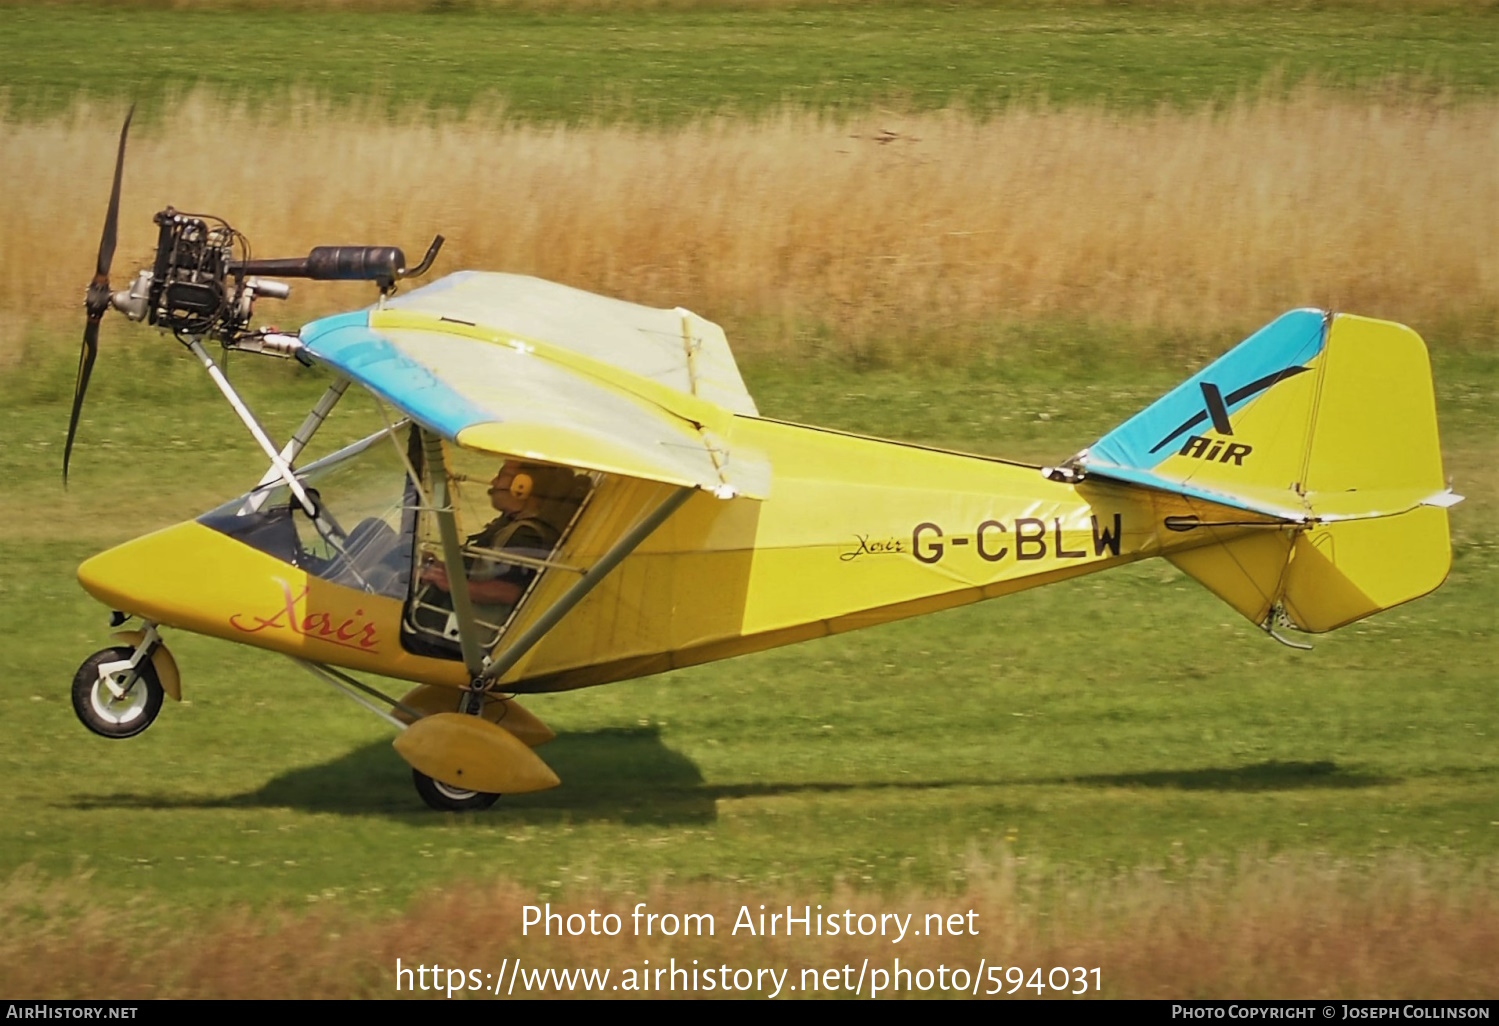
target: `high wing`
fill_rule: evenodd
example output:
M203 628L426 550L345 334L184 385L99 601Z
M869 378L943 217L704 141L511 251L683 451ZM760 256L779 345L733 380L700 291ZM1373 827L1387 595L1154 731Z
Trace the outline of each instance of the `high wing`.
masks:
M456 273L386 303L387 308L424 312L504 328L526 338L540 339L724 407L732 412L754 415L758 412L743 383L721 327L680 308L665 310L623 301L524 275L467 271Z
M463 447L710 491L722 496L766 497L770 466L763 455L731 447L735 414L757 414L719 327L687 311L649 308L524 276L463 271L378 307L314 321L300 332L308 356L380 395L424 426Z

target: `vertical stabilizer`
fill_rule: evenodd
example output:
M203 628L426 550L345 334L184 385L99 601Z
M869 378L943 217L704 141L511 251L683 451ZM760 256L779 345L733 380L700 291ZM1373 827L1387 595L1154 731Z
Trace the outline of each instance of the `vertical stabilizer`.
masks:
M1200 524L1177 522L1175 531L1201 530L1203 543L1167 557L1255 623L1324 632L1429 592L1443 581L1451 561L1446 508L1459 500L1445 487L1429 361L1421 337L1402 325L1344 314L1298 309L1279 318L1090 447L1072 465L1090 475L1172 492L1207 503L1277 517L1280 527L1247 529L1204 518Z

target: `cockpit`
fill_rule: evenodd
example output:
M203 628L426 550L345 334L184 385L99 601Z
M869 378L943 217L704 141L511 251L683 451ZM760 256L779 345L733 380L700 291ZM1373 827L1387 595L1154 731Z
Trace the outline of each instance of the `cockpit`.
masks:
M460 659L458 622L442 560L443 548L432 500L432 469L427 467L417 428L402 425L370 436L295 471L313 510L310 514L283 480L271 481L198 517L198 522L312 575L340 586L403 601L401 644L411 653ZM598 483L596 476L555 466L516 461L447 446L442 472L449 487L482 648L493 649L549 570ZM494 486L510 470L499 493ZM508 582L509 588L486 582Z

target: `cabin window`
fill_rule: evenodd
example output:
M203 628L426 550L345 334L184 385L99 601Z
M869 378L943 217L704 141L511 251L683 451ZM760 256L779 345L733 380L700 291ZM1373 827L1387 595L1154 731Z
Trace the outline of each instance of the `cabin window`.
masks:
M469 452L448 447L446 467L482 648L493 649L545 576L553 570L566 541L596 483L595 476L563 467L509 460L502 456ZM424 579L423 566L442 563L442 546L435 516L425 512L417 521L411 593L401 638L408 651L447 658L460 658L458 626L449 590ZM513 468L531 477L529 502L508 502L490 491L496 481L509 482L506 468Z

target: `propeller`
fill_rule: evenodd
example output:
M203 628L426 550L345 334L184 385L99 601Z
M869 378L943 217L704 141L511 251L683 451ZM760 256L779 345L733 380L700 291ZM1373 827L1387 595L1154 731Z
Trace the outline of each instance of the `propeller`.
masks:
M83 401L97 354L99 325L110 304L109 271L116 245L117 227L122 174L128 131L135 108L132 104L122 126L109 203L97 257L95 274L88 288L85 299L87 322L84 330L63 462L63 481L66 486L71 452Z

